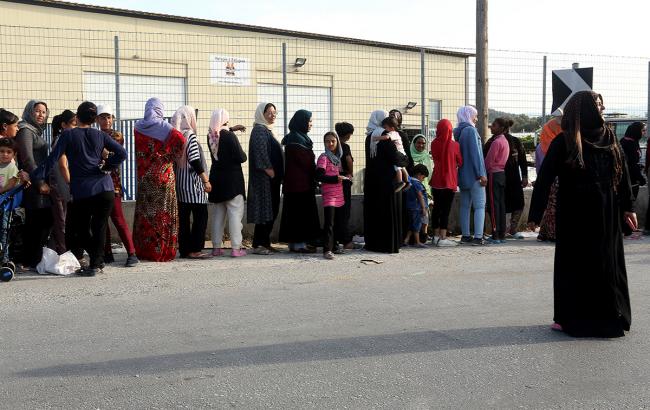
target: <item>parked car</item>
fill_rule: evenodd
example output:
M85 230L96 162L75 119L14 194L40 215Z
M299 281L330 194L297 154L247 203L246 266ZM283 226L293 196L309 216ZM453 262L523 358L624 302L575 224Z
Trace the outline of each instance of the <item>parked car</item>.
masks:
M623 138L625 134L626 128L634 122L640 121L646 123L647 118L635 117L630 117L626 115L614 114L610 116L606 115L605 117L607 125L612 129L619 140ZM647 148L648 135L647 134L642 138L640 142L641 151L641 163L645 165L646 152Z

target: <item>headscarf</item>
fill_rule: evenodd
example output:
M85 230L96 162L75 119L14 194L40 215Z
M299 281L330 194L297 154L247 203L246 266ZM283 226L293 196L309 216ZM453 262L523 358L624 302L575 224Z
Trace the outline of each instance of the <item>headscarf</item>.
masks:
M312 116L312 112L301 109L294 114L289 123L289 128L290 132L283 138L282 143L284 145L296 144L311 150L313 146L313 142L308 135L309 126L309 122Z
M369 153L371 158L375 158L377 151L377 144L380 141L373 137L381 136L384 131L382 124L383 120L389 116L388 112L384 110L376 110L371 113L368 124L366 128L366 132L371 136L369 147Z
M265 108L269 103L262 102L258 105L255 114L254 125L261 125L267 128L271 133L275 137L273 126L273 124L269 123L264 116Z
M341 145L339 137L336 133L326 133L323 139L324 147L325 145L324 153L332 164L340 169L341 169L341 159L343 154ZM336 153L334 153L328 149L325 142L325 138L332 135L335 136L337 143L337 148Z
M640 121L636 121L629 125L625 131L624 138L627 138L637 142L639 142L643 136L643 128L646 128L645 123Z
M436 132L436 136L431 145L431 155L434 160L437 160L448 163L454 160L450 157L450 152L449 147L452 140L452 124L448 119L443 119L438 122ZM451 154L453 157L453 152Z
M426 166L430 174L433 166L431 158L426 146L426 140L425 136L421 134L417 134L413 139L410 146L410 151L414 164L422 164ZM423 139L425 143L425 147L422 152L418 151L415 146L417 139Z
M229 127L225 125L230 119L228 111L224 109L220 108L215 110L214 110L211 116L208 134L209 147L212 154L214 158L218 160L218 153L220 134L221 130L229 130Z
M182 133L189 131L192 133L196 134L197 130L197 123L195 111L191 106L185 105L177 109L173 115L171 119L171 123L173 127Z
M19 123L19 129L26 128L30 129L33 132L38 135L42 135L47 123L47 120L49 116L49 109L44 101L40 100L30 100L26 105L23 112L21 121ZM34 107L39 104L43 104L45 106L46 110L45 120L43 124L39 124L35 121L33 113Z
M134 129L142 134L160 141L165 142L174 127L164 119L164 106L160 99L153 97L148 100L145 105L144 118L136 121Z
M615 191L621 179L623 162L622 154L613 131L605 125L605 121L597 105L597 99L602 100L602 96L592 91L581 91L574 94L566 104L562 121L562 127L568 154L567 162L578 168L585 168L583 153L583 145L587 144L595 148L609 151L613 157L614 167L613 186Z
M555 138L558 135L562 132L562 128L557 118L553 118L546 123L543 127L540 136L540 144L542 152L544 155L547 153L551 143Z
M469 123L470 125L475 126L475 122L473 121L473 117L478 114L476 108L468 105L469 106L464 106L459 108L457 112L457 118L459 124L463 122Z

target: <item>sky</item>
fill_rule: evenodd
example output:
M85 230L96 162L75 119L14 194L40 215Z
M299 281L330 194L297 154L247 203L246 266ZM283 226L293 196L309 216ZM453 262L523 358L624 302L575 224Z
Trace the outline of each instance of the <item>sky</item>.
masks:
M222 0L165 0L149 1L127 0L78 0L74 2L89 4L263 26L418 46L464 48L475 48L475 0L407 0L397 1L377 0L369 1L329 0L325 2L252 0L243 0L226 3ZM615 1L591 0L492 0L488 7L489 48L493 49L650 57L648 38L650 2L643 0L619 0Z

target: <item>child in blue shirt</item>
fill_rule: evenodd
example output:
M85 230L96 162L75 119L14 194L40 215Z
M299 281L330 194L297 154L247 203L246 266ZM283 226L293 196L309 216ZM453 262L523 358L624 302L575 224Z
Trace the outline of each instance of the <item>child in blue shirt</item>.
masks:
M424 179L429 176L429 172L425 165L419 164L413 167L413 177L409 176L409 182L411 186L406 192L406 206L409 218L409 229L404 240L404 246L408 246L411 236L414 238L414 247L424 248L427 246L420 242L420 233L423 218L427 213L428 206L426 189L423 184Z

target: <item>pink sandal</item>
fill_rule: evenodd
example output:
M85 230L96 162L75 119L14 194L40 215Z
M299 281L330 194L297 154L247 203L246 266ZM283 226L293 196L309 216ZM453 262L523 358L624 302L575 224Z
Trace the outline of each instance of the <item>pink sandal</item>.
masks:
M551 326L551 330L558 331L562 332L563 330L562 326L558 323L554 322Z
M241 249L233 249L231 253L231 257L242 257L247 255L246 251L245 250L240 248Z
M213 248L212 252L212 256L215 257L222 256L224 253L222 248Z

